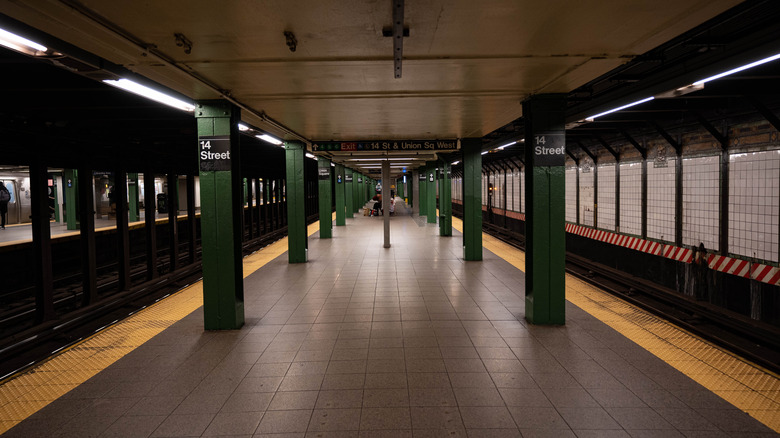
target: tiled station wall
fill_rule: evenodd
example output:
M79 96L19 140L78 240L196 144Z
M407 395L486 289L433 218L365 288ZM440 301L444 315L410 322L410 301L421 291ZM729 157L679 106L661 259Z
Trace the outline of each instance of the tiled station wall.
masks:
M682 145L682 164L678 167L676 151L660 137L638 139L647 149L646 161L631 145L612 144L622 150L619 163L609 154L597 156L597 164L586 156L580 157L579 165L567 157L565 180L567 232L689 263L693 256L692 248L704 244L710 269L780 285L780 248L778 244L780 229L780 141L776 130L764 121L747 121L728 128L730 142L727 153L723 154L719 143L704 129L688 129L676 134ZM486 211L489 188L493 187L493 212L525 220L524 170L508 169L501 172L488 172L482 174L482 204ZM682 236L676 236L676 172L682 172ZM721 192L724 188L724 172L728 172L728 222L722 221ZM454 178L452 182L454 202L462 202L462 178ZM646 218L642 217L642 176L647 177ZM720 246L720 234L724 226L728 228L727 253ZM643 218L646 226L646 234L642 235ZM726 166L722 166L722 159L728 160Z

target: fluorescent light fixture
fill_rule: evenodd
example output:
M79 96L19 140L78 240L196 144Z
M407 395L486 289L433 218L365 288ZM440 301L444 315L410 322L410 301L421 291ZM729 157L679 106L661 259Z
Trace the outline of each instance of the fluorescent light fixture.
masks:
M692 84L694 86L703 84L710 81L717 79L754 67L770 62L775 60L780 59L780 54L775 54L775 55L756 61L752 63L741 66L704 79L697 81Z
M335 167L335 164L331 162L331 167Z
M517 141L512 141L512 142L505 144L496 148L496 150L501 150L509 146L513 145L517 143Z
M316 156L313 154L307 152L306 154L305 152L305 155L307 158L316 159Z
M19 52L30 55L35 56L41 55L48 51L47 47L35 42L0 28L0 45Z
M596 118L609 114L631 107L653 100L656 97L653 96L646 98L624 105L604 112L588 117L584 120L591 122Z
M147 98L154 101L182 110L192 112L195 110L195 106L192 104L173 97L148 87L127 79L121 79L117 80L104 80L103 82L107 84Z
M452 165L453 165L453 166L458 164L461 162L458 160L450 164Z
M260 139L275 145L282 145L282 141L274 137L264 133L265 134L257 135L255 136Z
M490 151L485 151L481 152L481 155L484 155L488 153Z
M412 160L415 158L352 158L345 160L348 161L384 161L389 160L387 161L400 160Z
M238 127L239 131L248 131L250 129L247 125L240 123L239 122Z

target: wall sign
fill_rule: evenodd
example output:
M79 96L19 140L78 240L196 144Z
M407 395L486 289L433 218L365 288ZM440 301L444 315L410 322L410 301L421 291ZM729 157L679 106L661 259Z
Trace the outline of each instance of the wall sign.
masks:
M348 183L352 183L353 181L353 176L348 174L346 175L345 176L345 182Z
M314 151L381 151L392 150L403 151L426 150L457 150L459 147L457 140L404 140L400 141L382 140L377 141L339 142L318 142L312 145Z
M342 175L338 174L340 175L337 175L337 183L340 184L342 183Z
M330 169L325 167L321 167L319 168L318 169L318 179L321 180L330 180Z
M362 183L363 181L362 177L358 177L358 183Z
M432 171L429 175L429 182L434 182L434 175Z
M199 137L200 167L201 171L231 171L230 140L229 134L220 136L205 136Z
M538 166L564 166L566 153L565 146L565 134L562 132L538 132L533 137L533 165Z
M419 181L425 181L426 179L426 175L424 173L420 173L419 176Z

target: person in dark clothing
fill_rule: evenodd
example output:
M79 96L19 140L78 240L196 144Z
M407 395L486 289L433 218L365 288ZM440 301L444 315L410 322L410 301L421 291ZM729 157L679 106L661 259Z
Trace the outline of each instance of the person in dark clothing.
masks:
M11 198L9 190L6 187L3 182L0 182L0 229L5 229L6 220L7 216L8 208L8 204Z

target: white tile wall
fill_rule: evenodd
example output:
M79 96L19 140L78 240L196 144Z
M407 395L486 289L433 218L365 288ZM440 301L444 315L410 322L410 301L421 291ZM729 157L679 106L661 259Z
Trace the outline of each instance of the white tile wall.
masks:
M577 167L567 167L565 170L565 219L567 222L576 223L576 211L577 207L576 202L576 183Z
M517 207L514 201L514 196L516 195L516 191L514 189L515 171L507 171L507 210L512 211L516 211Z
M613 162L612 164L598 165L597 182L598 187L597 194L597 227L604 230L615 231L616 203L616 198L615 194L616 188L616 166Z
M642 212L641 207L641 187L642 165L639 161L632 163L620 163L620 226L619 233L626 234L641 235L641 216Z
M497 198L495 204L498 208L504 209L506 208L505 204L506 186L504 178L505 174L503 170L495 174L495 184L494 184L497 189L495 194Z
M481 178L482 184L482 205L487 205L487 189L488 187L487 182L487 178L486 174L482 174Z
M594 167L591 165L589 172L583 172L583 166L580 167L579 185L580 201L580 224L583 225L593 227L594 225Z
M683 245L698 246L701 242L709 250L719 251L719 227L720 208L719 204L720 172L720 156L708 156L710 157L687 158L683 159L683 191Z
M729 174L729 252L733 254L778 262L778 223L780 191L780 151L765 151L730 155Z
M647 233L649 238L670 242L675 242L675 196L676 191L675 184L675 174L676 158L667 158L667 167L655 167L653 159L647 162L647 208L648 212L647 223Z
M526 212L525 205L525 189L526 185L525 178L525 167L520 173L518 184L519 184L520 202L520 212L524 213Z

